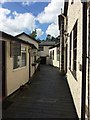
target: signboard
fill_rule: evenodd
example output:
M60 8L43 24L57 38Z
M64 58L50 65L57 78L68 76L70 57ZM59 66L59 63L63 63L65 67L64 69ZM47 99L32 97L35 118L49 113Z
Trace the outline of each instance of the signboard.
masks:
M14 55L19 56L21 55L21 43L14 41L10 43L10 56L16 56Z

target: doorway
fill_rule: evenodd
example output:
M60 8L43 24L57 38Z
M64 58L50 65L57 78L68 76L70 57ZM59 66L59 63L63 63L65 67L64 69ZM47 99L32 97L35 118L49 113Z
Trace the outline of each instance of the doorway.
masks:
M41 64L46 64L46 57L41 57Z

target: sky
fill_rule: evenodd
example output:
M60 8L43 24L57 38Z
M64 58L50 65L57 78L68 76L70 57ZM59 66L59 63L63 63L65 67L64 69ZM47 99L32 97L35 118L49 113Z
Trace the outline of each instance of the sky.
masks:
M5 32L14 36L19 34L23 32L29 34L34 30L36 29L37 33L37 38L41 39L42 40L46 38L47 34L49 34L55 37L57 37L59 35L58 24L58 15L61 14L61 8L63 9L64 4L63 0L27 0L17 0L17 2L14 0L0 0L0 31L1 31Z

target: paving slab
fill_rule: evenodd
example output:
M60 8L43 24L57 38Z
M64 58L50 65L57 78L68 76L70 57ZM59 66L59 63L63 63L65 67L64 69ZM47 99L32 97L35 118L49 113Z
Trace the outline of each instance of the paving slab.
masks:
M37 71L31 81L32 81L31 84L29 83L26 85L24 89L20 90L19 90L15 93L6 99L7 101L11 101L12 105L11 103L5 110L3 107L2 113L2 117L3 119L8 118L12 118L12 119L13 120L13 118L63 118L67 119L66 118L78 119L78 118L74 104L72 98L67 81L67 80L65 77L65 76L60 75L59 69L48 65L40 65L40 71Z

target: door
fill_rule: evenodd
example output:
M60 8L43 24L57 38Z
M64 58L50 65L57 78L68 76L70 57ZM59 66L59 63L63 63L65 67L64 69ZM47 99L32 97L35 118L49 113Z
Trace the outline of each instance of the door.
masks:
M5 95L5 74L6 76L5 71L5 41L4 41L0 42L0 43L2 46L2 56L1 54L2 58L2 96L4 99Z

